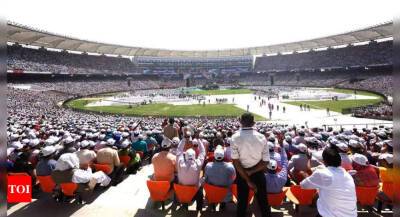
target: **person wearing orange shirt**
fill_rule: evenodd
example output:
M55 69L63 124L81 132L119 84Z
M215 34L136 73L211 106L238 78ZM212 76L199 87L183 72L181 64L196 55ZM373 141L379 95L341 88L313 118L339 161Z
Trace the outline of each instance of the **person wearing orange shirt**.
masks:
M168 181L172 182L173 181L175 176L174 175L176 171L176 156L170 152L170 150L172 142L169 138L166 137L165 136L161 145L161 151L153 156L152 161L154 172L153 179L156 181Z

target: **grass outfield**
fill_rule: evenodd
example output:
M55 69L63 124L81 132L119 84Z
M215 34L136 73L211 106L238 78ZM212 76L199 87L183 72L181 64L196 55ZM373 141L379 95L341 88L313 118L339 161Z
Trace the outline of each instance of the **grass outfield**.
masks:
M202 106L204 105L174 105L161 103L159 104L152 104L137 106L130 108L126 105L104 106L89 107L85 107L85 105L96 100L84 99L77 99L67 103L67 106L72 108L89 111L100 112L112 114L121 114L131 116L164 116L187 117L199 116L218 117L238 117L246 111L237 107L232 104L213 104ZM256 121L262 121L267 120L262 117L255 114Z
M381 97L378 99L370 99L350 100L344 100L334 101L330 100L322 101L288 101L283 103L285 103L298 106L301 104L305 104L310 105L310 107L318 109L324 109L329 108L331 112L332 111L343 113L342 112L343 109L348 109L361 106L371 105L376 104L382 101Z
M376 97L382 99L384 98L382 96L371 92L365 91L357 90L356 95L371 96ZM328 90L329 91L338 93L353 94L354 94L354 90L346 89L335 88Z
M220 95L237 94L249 94L253 93L253 91L249 89L219 89L217 90L196 90L190 91L190 94L205 95Z

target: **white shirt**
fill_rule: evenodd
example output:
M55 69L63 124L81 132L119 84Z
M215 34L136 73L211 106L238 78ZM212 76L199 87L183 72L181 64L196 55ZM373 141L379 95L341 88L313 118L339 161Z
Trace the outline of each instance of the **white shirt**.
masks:
M300 184L302 188L307 189L318 189L319 193L319 197L317 203L318 212L321 216L338 217L357 217L357 201L354 181L350 174L349 174L341 167L328 167L324 168L318 169L309 177L303 180Z
M231 149L232 149L231 154L232 159L239 159L241 165L245 168L249 168L253 167L262 160L268 162L270 158L267 143L265 136L250 128L243 128L237 132L232 136L232 140Z
M77 150L76 154L79 159L80 164L83 165L87 164L93 161L96 157L97 156L95 152L91 150L86 149L82 149L78 151Z

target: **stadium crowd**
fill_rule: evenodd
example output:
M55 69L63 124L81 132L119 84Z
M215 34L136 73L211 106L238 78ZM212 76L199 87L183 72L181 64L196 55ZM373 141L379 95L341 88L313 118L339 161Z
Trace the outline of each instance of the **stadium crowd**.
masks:
M358 108L352 109L353 114L355 117L368 118L374 119L389 120L393 120L393 106L386 103L381 103L381 104L373 106L360 107Z
M42 72L63 73L67 72L70 73L115 73L134 72L136 68L134 64L128 58L116 57L88 55L69 53L65 51L51 51L41 48L40 49L21 47L23 46L15 44L7 47L8 56L7 63L8 69L18 68L28 71Z
M377 76L369 78L356 82L351 83L349 82L342 83L337 86L346 88L355 89L368 90L378 92L383 94L387 96L392 96L393 88L393 76L389 75L384 75L386 76Z
M392 64L392 41L387 41L379 43L373 42L367 45L349 46L342 48L330 48L326 50L316 51L311 51L303 53L296 53L284 55L264 56L256 58L255 71L284 71L301 70L327 68L346 67L358 66L383 65L387 64L388 65Z
M98 186L118 185L123 179L125 174L135 174L143 163L152 163L154 168L153 181L166 181L186 186L198 186L194 198L198 210L202 210L204 203L203 188L207 184L231 189L233 184L237 185L238 216L244 216L249 186L253 189L264 215L268 214L270 208L265 198L265 194L280 193L286 187L300 186L304 189L319 189L317 208L320 216L357 216L356 207L358 196L355 189L372 186L376 191L378 200L390 204L394 197L394 191L390 189L394 184L392 128L346 129L341 130L274 125L261 122L254 123L254 117L246 112L240 119L211 119L189 118L184 119L140 118L81 113L58 107L56 103L70 97L67 91L63 93L51 90L37 91L9 88L8 106L8 131L7 165L9 173L26 173L32 177L33 183L40 183L43 190L42 178L49 177L56 183L54 197L59 200L65 194L63 183L75 183L79 185L77 192L84 194L89 193ZM229 192L219 207L223 210L226 203L232 201L232 196ZM378 193L379 183L383 183L383 187ZM261 151L249 151L255 148ZM333 207L340 205L341 209Z

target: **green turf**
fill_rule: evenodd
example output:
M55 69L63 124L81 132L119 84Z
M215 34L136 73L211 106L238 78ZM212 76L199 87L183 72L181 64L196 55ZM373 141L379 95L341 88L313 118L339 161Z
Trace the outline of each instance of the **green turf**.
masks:
M72 108L81 109L85 109L85 105L89 104L89 103L97 101L96 99L83 98L79 98L81 99L72 100L66 103L66 106Z
M329 107L330 111L340 112L342 113L344 109L348 109L361 106L372 105L377 104L383 100L379 98L380 99L371 99L351 100L344 100L334 101L330 100L322 101L289 101L285 102L285 103L298 106L301 104L305 104L310 105L310 107L318 109L325 109Z
M236 94L248 94L253 93L253 91L249 89L218 89L216 90L194 90L189 92L190 94L203 95L219 95Z
M354 94L354 90L348 89L332 88L334 89L326 89L329 91L338 93L353 94ZM365 91L357 90L356 95L371 96L373 97L382 98L382 96L371 92Z
M220 117L238 117L246 111L237 107L232 104L213 104L202 106L204 105L174 105L161 103L157 104L152 104L136 106L130 108L126 105L104 106L88 107L84 106L94 100L78 99L67 103L67 107L89 111L100 112L114 114L120 114L132 116L162 116L189 117L197 116ZM256 120L260 121L267 120L261 116L255 115Z

